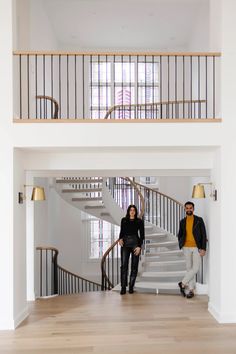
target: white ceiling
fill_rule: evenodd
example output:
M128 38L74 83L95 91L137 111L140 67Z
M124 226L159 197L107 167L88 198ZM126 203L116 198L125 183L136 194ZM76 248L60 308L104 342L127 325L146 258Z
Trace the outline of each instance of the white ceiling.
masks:
M78 49L101 49L119 49L128 50L133 49L138 50L140 49L170 51L168 50L189 50L191 41L197 37L198 43L204 47L208 37L208 0L99 0L36 0L42 2L54 32L60 49L65 49L69 50Z

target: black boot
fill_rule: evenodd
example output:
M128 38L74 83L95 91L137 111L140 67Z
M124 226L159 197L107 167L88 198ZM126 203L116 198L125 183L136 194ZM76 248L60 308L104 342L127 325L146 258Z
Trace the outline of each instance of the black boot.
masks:
M132 294L133 294L134 290L134 286L136 278L136 276L134 277L135 276L130 276L129 289L129 293Z
M122 295L126 294L126 287L122 287L120 293L120 295Z

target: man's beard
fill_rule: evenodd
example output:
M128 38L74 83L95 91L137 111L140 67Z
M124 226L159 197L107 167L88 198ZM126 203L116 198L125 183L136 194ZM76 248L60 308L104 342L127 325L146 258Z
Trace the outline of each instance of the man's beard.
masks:
M189 216L193 215L193 212L192 211L188 211L185 213Z

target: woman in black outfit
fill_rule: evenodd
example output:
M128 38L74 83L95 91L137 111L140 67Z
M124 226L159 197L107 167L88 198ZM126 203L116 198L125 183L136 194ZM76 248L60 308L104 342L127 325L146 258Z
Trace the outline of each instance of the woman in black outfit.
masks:
M135 205L130 205L127 210L126 217L122 218L121 222L121 226L119 238L119 243L121 247L121 290L120 294L122 295L126 293L127 280L128 276L128 272L129 258L131 253L131 269L129 287L129 293L132 294L138 270L139 256L141 252L141 248L145 238L144 231L144 222L138 216L137 209Z

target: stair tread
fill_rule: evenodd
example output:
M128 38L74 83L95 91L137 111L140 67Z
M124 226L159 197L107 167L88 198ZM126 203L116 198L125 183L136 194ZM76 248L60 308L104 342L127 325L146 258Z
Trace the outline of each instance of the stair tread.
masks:
M146 239L154 237L162 237L163 235L163 237L168 235L168 233L162 232L164 233L159 232L161 233L156 232L158 233L147 234L146 237Z
M102 200L102 197L95 197L91 198L87 197L89 198L72 198L72 201L84 201L88 202Z
M98 179L94 179L90 178L92 179L67 179L69 180L65 179L67 180L62 179L58 179L57 178L56 183L75 184L87 184L94 183L92 184L102 183L103 181L103 179L102 178Z
M172 260L165 261L159 260L161 261L152 261L146 260L145 263L148 263L148 266L163 265L179 264L185 263L186 262L185 259L179 259L181 260L176 260L172 261Z
M181 250L170 250L166 251L161 251L153 253L146 253L146 257L151 258L153 255L153 257L157 256L166 255L172 255L181 254L179 255L183 254L183 251Z
M83 208L88 209L103 209L106 207L103 205L87 205Z
M178 242L176 241L165 241L161 242L158 242L146 243L146 247L156 247L167 246L174 245L178 245Z
M178 271L158 271L152 272L148 271L142 272L140 276L143 277L168 277L172 276L185 275L186 271L185 270L182 270Z
M62 189L62 193L85 193L98 192L102 192L102 189L100 188L90 188L86 189Z
M136 281L135 286L137 288L155 289L174 289L178 290L179 288L177 283L175 282L148 282Z

